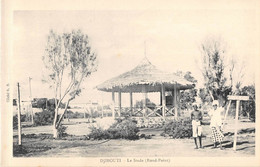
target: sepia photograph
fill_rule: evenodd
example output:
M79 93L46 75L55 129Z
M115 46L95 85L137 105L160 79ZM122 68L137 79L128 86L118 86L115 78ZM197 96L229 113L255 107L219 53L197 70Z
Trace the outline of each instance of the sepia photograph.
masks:
M225 1L205 3L178 3L177 7L167 8L145 7L148 1L142 1L140 7L118 8L108 8L76 10L12 10L11 26L10 55L4 54L2 63L7 62L2 78L3 101L7 104L2 119L8 115L3 133L8 132L6 138L12 159L59 158L96 158L98 166L106 165L147 166L172 166L176 165L172 158L198 158L201 162L192 165L204 164L203 158L226 158L230 159L257 158L256 126L258 121L256 108L257 62L260 53L259 38L259 10L256 6L260 1L239 1L226 5ZM211 162L211 166L219 166L220 162ZM0 153L4 154L5 144ZM167 4L173 5L175 1Z

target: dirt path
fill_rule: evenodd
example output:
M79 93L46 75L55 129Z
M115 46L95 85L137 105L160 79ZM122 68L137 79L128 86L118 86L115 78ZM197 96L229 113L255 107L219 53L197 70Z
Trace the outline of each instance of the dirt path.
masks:
M228 156L254 156L254 149L255 145L253 136L247 136L247 138L239 137L237 145L238 151L234 152L232 148L233 144L229 139L233 138L227 138L224 142L223 147L224 145L225 150L215 149L211 149L212 145L210 139L204 137L203 141L205 148L203 149L194 149L194 144L192 139L172 139L161 137L156 136L152 139L142 139L134 141L122 140L96 141L55 141L54 145L62 145L61 148L50 149L49 151L41 152L33 154L27 156L44 157L118 157L148 157L175 157L206 156L212 157L217 156L225 157Z
M204 149L194 149L195 145L193 139L172 139L168 137L166 138L155 133L156 130L151 133L157 134L151 138L153 139L142 139L133 141L127 140L102 140L98 141L84 140L56 140L48 139L40 140L42 139L37 140L29 139L33 141L25 141L24 144L27 147L32 147L32 145L39 145L39 148L46 147L54 147L45 151L41 151L28 154L24 156L43 157L118 157L116 156L125 157L148 157L191 157L195 156L198 157L203 156L212 157L216 156L221 157L232 156L230 157L239 156L254 156L255 152L255 132L249 131L238 135L237 152L233 151L233 134L227 134L224 139L223 146L225 150L216 149L212 149L212 143L210 137L204 137L203 140ZM148 134L152 131L144 131L144 133ZM157 131L158 134L161 131Z

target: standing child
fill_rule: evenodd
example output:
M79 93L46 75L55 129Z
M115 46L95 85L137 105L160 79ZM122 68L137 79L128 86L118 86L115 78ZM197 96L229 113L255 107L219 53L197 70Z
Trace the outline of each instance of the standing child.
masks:
M199 138L200 148L203 148L202 143L202 131L201 122L203 118L202 113L202 112L198 110L198 106L197 103L194 103L193 105L193 109L194 109L191 114L192 124L193 136L195 144L195 149L198 149L197 140L196 138L198 137Z

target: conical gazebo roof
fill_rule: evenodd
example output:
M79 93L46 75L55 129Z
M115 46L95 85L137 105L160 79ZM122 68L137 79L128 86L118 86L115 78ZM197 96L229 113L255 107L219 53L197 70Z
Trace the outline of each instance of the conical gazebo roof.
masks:
M173 90L175 84L176 84L176 88L182 90L189 89L194 87L194 84L186 80L186 79L176 75L172 73L164 72L160 70L158 70L155 66L151 64L149 60L146 57L132 70L124 73L118 76L108 80L101 84L97 86L97 89L102 91L113 92L111 91L119 92L117 91L126 92L142 92L142 88L144 84L147 92L159 92L161 91L161 87L162 83L165 87L165 90Z

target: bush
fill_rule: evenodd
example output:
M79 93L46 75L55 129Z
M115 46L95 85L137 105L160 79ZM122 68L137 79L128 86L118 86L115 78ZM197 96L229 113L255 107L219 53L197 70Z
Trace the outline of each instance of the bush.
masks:
M77 112L70 111L72 110L68 110L66 114L65 112L64 119L68 117L67 116L70 118L77 118L75 119L80 118L84 118L84 113L80 113L76 111ZM89 117L89 114L87 113L85 113L86 117Z
M90 126L91 131L92 132L88 135L90 139L91 138L97 140L105 139L109 139L113 138L111 134L106 130L104 130L100 127L96 127L92 126L91 128Z
M243 87L241 91L241 95L245 95L250 97L250 101L247 101L242 103L243 107L241 108L243 108L242 112L243 114L248 116L248 117L251 121L255 121L255 110L256 112L255 107L255 86L253 85L249 85L251 86L247 86Z
M124 119L126 120L119 121L112 125L108 130L109 133L112 134L113 138L116 139L120 138L133 140L138 138L137 132L138 134L139 130L137 127L136 122L133 121L129 119Z
M188 138L192 136L192 128L191 119L189 118L184 118L176 121L174 120L167 123L166 124L164 127L164 134L166 134L172 137L173 138Z
M103 129L99 127L91 127L91 132L89 135L90 138L101 140L99 139L129 139L131 140L138 139L138 135L137 134L139 131L138 127L136 126L136 122L133 121L129 119L117 119L117 122L112 125L106 130Z
M58 138L61 138L67 136L66 130L67 128L67 126L60 125L58 128Z
M39 126L46 125L51 125L53 123L54 117L54 113L55 115L54 111L48 110L44 110L41 112L35 113L34 120L34 124L37 125L41 125Z
M13 117L13 129L17 129L18 127L18 116L16 115L14 116ZM26 115L22 115L21 113L21 122L25 122L29 121L30 117L29 119Z

